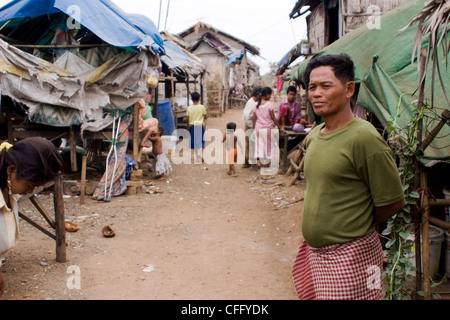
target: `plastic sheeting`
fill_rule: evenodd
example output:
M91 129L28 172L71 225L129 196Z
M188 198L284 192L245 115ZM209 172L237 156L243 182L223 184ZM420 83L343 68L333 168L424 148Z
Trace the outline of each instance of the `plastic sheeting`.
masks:
M180 68L190 74L196 76L202 73L206 72L206 67L199 62L190 57L176 44L171 41L164 41L164 46L166 53L164 56L161 56L161 61L165 64L171 69L176 69Z
M14 0L4 6L0 9L0 22L5 22L11 19L18 19L38 16L61 12L66 14L80 23L108 44L118 47L147 48L151 48L155 53L164 53L163 42L156 28L150 19L141 19L136 15L126 13L109 0L98 0L94 1L78 0ZM73 24L73 21L68 21L69 24Z
M146 96L147 90L145 81L150 52L146 51L139 53L128 52L116 55L99 67L94 68L84 63L77 57L72 57L70 51L65 52L67 56L59 59L66 59L67 65L62 61L59 67L44 60L24 52L0 40L0 89L2 94L7 95L29 107L29 116L33 115L40 110L43 105L75 109L79 111L83 124L81 130L98 131L109 125L112 121L111 116L103 114L103 108L123 110ZM73 66L68 70L63 67L69 65Z
M347 34L315 55L346 53L351 56L355 64L355 81L360 84L357 104L374 113L383 125L387 126L391 118L395 117L399 125L403 127L411 120L415 106L414 102L418 100L419 73L416 61L411 62L416 29L412 27L402 33L398 34L399 30L406 26L424 7L425 0L411 0L385 14L380 17L379 28L369 28L365 25ZM422 163L426 164L433 160L439 160L450 161L450 126L444 126L420 159ZM444 109L448 109L449 105L446 99L438 79L436 79L434 86L434 104L432 110L426 108L425 113L424 135L428 133L439 123L439 117ZM312 56L291 71L291 79L307 86L308 80L306 73L306 67ZM440 61L441 73L448 94L450 86L450 73L448 61ZM431 63L430 61L425 86L425 103L431 103ZM400 112L397 118L397 106L400 106ZM422 45L426 47L427 43L424 38ZM441 54L443 48L439 48Z

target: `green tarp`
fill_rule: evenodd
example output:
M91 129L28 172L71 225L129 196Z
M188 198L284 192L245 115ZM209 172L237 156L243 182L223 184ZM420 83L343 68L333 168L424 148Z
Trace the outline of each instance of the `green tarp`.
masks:
M397 105L401 106L400 115L397 119L400 126L406 125L411 119L418 97L419 73L416 61L411 63L417 24L402 33L398 31L407 26L424 7L426 0L411 0L381 16L379 22L379 28L370 28L365 25L349 33L303 62L296 68L291 71L291 80L301 83L305 88L308 82L306 71L307 64L311 58L318 55L344 53L350 55L355 63L355 81L360 84L357 103L374 114L385 127L390 119L397 114ZM439 160L450 161L450 126L444 126L420 159L422 163L427 164L432 160ZM449 105L446 99L438 78L436 77L434 87L434 95L433 108L425 110L424 135L431 131L437 124L444 109L449 109ZM450 95L450 75L448 61L439 61L442 78L448 95ZM431 67L432 63L430 60L425 87L425 103L431 107ZM443 60L443 48L439 48L440 56ZM421 46L427 46L427 42L424 38Z

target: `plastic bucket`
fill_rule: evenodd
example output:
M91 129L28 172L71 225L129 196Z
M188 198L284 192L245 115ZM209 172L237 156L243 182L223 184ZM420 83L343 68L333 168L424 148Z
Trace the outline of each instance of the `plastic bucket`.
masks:
M446 206L448 207L445 207L445 221L450 222L450 206ZM450 190L449 190L445 188L444 187L443 192L445 199L446 199L450 200Z
M170 155L172 153L176 146L177 140L177 136L173 135L165 135L161 137L162 143L162 147L163 153Z
M445 272L447 275L447 277L450 277L450 233L446 231L445 234L446 241L445 242L446 247L445 254Z
M175 129L174 115L173 113L172 106L170 100L165 99L158 102L157 118L159 122L159 125L164 128L164 135L172 135L172 134Z
M440 260L442 244L444 241L444 231L441 229L431 225L429 225L429 240L430 262L430 275L432 278L436 277L439 269ZM410 232L410 236L407 238L414 241L414 225L408 225L408 229ZM412 254L410 257L412 263L415 267L415 254ZM415 252L415 246L413 245L412 251Z

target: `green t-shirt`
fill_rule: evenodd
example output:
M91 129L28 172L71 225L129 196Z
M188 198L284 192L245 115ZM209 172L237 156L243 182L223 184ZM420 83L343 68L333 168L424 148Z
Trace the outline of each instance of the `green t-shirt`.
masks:
M192 105L188 107L186 113L189 119L189 124L190 126L199 125L203 125L204 123L204 117L206 114L206 110L204 106L200 104L196 104L198 105Z
M332 244L340 244L368 234L374 230L373 217L373 206L383 206L399 201L405 197L396 165L389 147L373 126L368 122L356 117L347 126L326 134L320 132L324 124L318 126L308 134L304 168L306 180L306 186L302 224L303 237L311 247L321 247Z

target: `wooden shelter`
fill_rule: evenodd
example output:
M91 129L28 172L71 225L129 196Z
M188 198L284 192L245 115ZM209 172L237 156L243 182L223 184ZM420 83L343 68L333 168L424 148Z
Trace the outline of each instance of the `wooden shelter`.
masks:
M137 118L132 106L147 93L146 76L148 68L159 63L159 54L164 52L159 34L153 26L139 26L134 15L128 15L108 0L91 2L72 0L51 1L15 0L0 8L0 84L2 96L1 105L1 120L6 126L2 125L1 138L12 142L30 136L41 136L53 141L64 136L69 139L72 171L77 171L76 150L77 144L86 137L79 136L81 131L90 132L93 139L109 139L114 142L109 127L116 118L114 114L129 112L130 117ZM21 217L57 241L57 261L65 263L65 252L63 186L61 175L58 175L54 185L55 209L54 221L34 196L28 197L55 231L55 236L23 215ZM134 133L133 138L137 137L137 121L133 121ZM80 22L80 12L91 12L85 16Z
M367 16L360 13L360 27L321 49L303 62L291 72L291 79L307 88L308 78L306 72L306 66L310 59L318 55L348 53L355 63L355 80L358 90L352 102L354 106L359 106L364 110L360 116L365 117L384 133L391 118L400 128L408 128L414 120L418 121L417 132L413 132L412 136L417 136L417 147L411 155L405 150L405 155L414 159L414 171L413 180L405 191L421 194L415 202L410 200L412 220L415 226L415 247L423 250L415 250L416 280L416 288L419 292L423 286L426 298L431 299L429 228L430 222L441 228L450 232L450 225L444 218L450 204L450 200L444 197L444 189L450 188L450 146L449 142L450 126L450 113L448 96L445 92L450 78L448 68L442 67L448 63L448 24L436 22L438 16L448 23L448 18L441 14L445 9L444 1L409 0L387 12L380 17L381 28L372 29L373 24L365 25ZM319 3L315 1L299 1L293 13L300 15L306 13L299 11L303 5L310 5L311 15L315 10L324 11L328 2ZM417 32L410 27L414 21L426 24L434 32L427 39L419 27ZM433 6L442 6L442 11L426 20L424 15L430 12ZM439 77L432 69L432 65L440 71ZM326 32L322 32L324 43L327 39ZM429 56L433 57L433 63L427 63ZM395 139L404 142L400 134ZM315 28L309 19L309 27ZM440 267L442 271L442 259ZM422 112L423 118L419 117Z
M310 14L306 17L307 27L307 35L312 54L318 52L344 35L349 32L356 29L366 23L370 24L373 28L377 28L377 18L392 9L407 1L406 0L326 0L298 0L289 16L294 19L308 13Z
M188 45L187 49L199 57L208 68L209 74L206 80L207 91L204 94L205 102L208 107L208 112L221 114L228 106L228 94L236 85L245 87L253 85L259 76L259 69L255 63L249 61L247 52L258 56L260 52L258 48L244 41L200 21L199 23L178 34Z
M174 119L176 127L186 127L186 109L190 102L190 93L194 91L200 92L203 101L204 86L205 78L208 74L207 66L203 64L201 59L186 49L187 43L178 37L166 32L161 32L161 36L164 42L165 51L165 55L161 56L161 71L159 79L159 84L155 89L152 106L157 108L157 102L160 98L169 99L171 103L174 113Z

